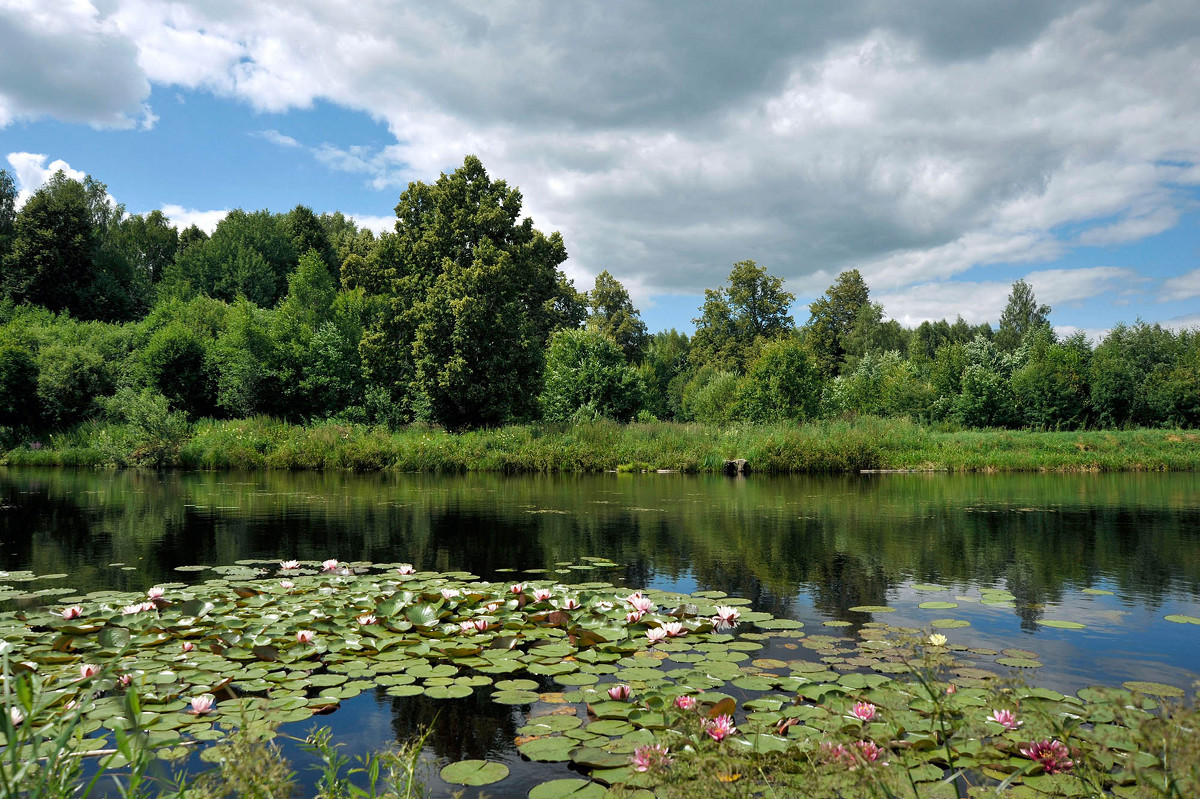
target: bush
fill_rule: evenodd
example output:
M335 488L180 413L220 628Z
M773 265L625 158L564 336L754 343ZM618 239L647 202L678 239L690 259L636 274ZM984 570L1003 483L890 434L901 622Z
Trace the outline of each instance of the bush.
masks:
M38 367L27 348L16 344L0 344L0 425L11 426L29 425L35 420L37 412Z
M172 323L156 332L141 355L147 383L174 404L194 418L212 413L215 405L216 388L204 340L193 330L179 323Z
M122 452L112 459L129 465L159 468L178 464L180 450L190 434L190 426L185 415L179 411L172 411L166 397L147 388L137 391L131 388L124 388L104 403L106 412L115 421L127 423L124 434L117 446Z
M95 399L112 391L112 381L105 362L101 355L92 349L81 345L51 344L39 350L37 395L41 405L43 418L53 427L66 427L87 417L95 410Z
M758 357L751 365L740 389L740 415L755 422L802 421L812 418L816 412L821 390L821 376L815 361L806 348L793 337L767 343Z
M644 391L641 379L637 371L628 365L620 347L597 330L567 330L556 333L551 341L547 357L545 384L540 400L543 416L547 421L557 422L578 419L581 410L586 418L601 416L623 422L629 421L641 407Z

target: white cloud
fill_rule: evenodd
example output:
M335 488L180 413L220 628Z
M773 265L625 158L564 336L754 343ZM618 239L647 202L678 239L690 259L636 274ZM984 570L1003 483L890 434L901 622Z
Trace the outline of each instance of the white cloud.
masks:
M29 0L0 11L0 42L22 41L27 62L0 74L0 123L40 114L118 125L141 107L149 84L211 91L268 112L330 101L385 122L396 141L382 148L348 140L318 147L313 155L330 168L362 175L372 187L393 189L456 167L465 153L479 154L492 175L519 186L539 227L564 232L575 277L608 269L641 294L700 291L720 284L734 261L754 257L800 293L821 291L842 268L859 267L874 289L921 306L926 284L997 264L1043 264L1077 247L1128 243L1172 228L1189 201L1184 188L1196 185L1200 148L1200 8L1191 0L1063 0L1016 0L1001 7L967 3L881 4L863 0L799 9L792 5L686 7L629 0L594 8L544 2L410 5L344 0L264 0L254 3L112 0L108 15L79 0L63 14L43 13ZM116 73L82 70L111 61Z
M208 210L199 210L185 208L179 205L168 204L161 207L162 212L170 219L171 223L182 230L194 224L207 233L211 234L217 225L228 213L230 209Z
M355 222L359 228L365 228L370 230L377 234L384 232L390 232L394 230L396 219L395 214L382 216L362 214L344 214Z
M18 190L16 204L18 208L24 205L28 198L43 185L57 172L61 170L70 179L81 181L86 177L84 172L74 169L65 161L57 159L47 164L48 155L23 152L7 153L7 161L12 168Z
M1192 313L1179 316L1166 320L1161 323L1163 327L1178 331L1186 329L1193 329L1200 330L1200 313Z
M1161 285L1159 299L1163 301L1182 300L1200 296L1200 267L1164 281Z
M283 134L277 130L271 129L254 131L250 134L281 147L294 148L301 146L300 142L293 137Z

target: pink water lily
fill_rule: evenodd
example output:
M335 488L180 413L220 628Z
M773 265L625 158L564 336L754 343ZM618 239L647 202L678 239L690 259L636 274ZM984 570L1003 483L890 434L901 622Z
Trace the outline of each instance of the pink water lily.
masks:
M118 680L122 686L127 687L132 683L132 674L124 673L118 676Z
M656 608L656 603L647 597L639 596L629 598L628 603L636 610L643 613L650 612Z
M285 560L280 562L280 570L296 570L300 568L300 562L297 560Z
M359 625L364 626L372 625L376 624L378 620L375 615L367 613L368 614L361 614L355 618Z
M71 620L79 618L82 614L83 610L81 606L76 605L67 607L62 610L60 615L65 620Z
M854 744L858 749L861 757L868 762L876 762L884 750L873 741L859 741Z
M674 706L681 710L688 711L695 709L697 702L695 698L689 695L679 695L674 701Z
M870 703L864 702L860 702L851 707L850 714L845 718L867 722L871 721L876 716L876 706Z
M285 590L291 590L295 585L293 581L284 579L286 580L279 580L279 586Z
M1040 763L1045 773L1050 774L1070 771L1075 763L1069 758L1070 751L1062 742L1055 739L1030 742L1027 746L1021 747L1019 751L1028 758Z
M464 633L472 633L476 631L475 626L473 622L469 620L459 621L460 631Z
M523 593L525 589L525 585L522 583L515 583L509 586L509 591L515 595L519 595Z
M132 615L156 609L155 605L151 602L147 601L147 602L136 603L125 606L121 609L122 615Z
M957 684L949 683L944 692L948 695L954 695L957 691Z
M500 603L494 602L490 602L485 607L485 611L489 613L495 613L500 607Z
M460 596L460 591L452 588L443 588L440 592L443 598L448 601L457 597Z
M716 717L705 722L705 732L715 741L720 742L737 731L732 718L729 714L724 714Z
M618 701L627 701L631 695L631 689L629 685L625 684L618 684L608 688L608 694L611 699Z
M473 625L476 631L482 632L487 630L489 628L490 624L489 620L482 618L477 618L473 620Z
M580 605L579 601L575 597L566 597L562 603L562 607L567 610L579 609Z
M408 563L402 563L396 570L398 574L405 576L414 574L416 570L412 564Z
M86 663L80 665L79 669L80 673L80 679L85 679L93 677L100 672L100 666L96 664Z
M182 642L181 648L184 653L187 653L193 651L195 647L194 643L189 641Z
M1023 725L1023 721L1018 720L1015 713L1011 710L1005 709L997 709L986 719L1002 726L1005 730L1014 731Z
M164 598L166 591L166 589L160 586L155 586L148 589L147 594L149 600L154 600Z
M660 642L667 637L667 631L661 627L647 629L646 636L650 643L652 644Z
M627 613L625 618L626 624L632 624L638 622L645 614L640 611L634 610Z
M740 617L740 610L731 606L717 606L716 611L717 617L727 624L735 624Z
M308 644L312 642L315 636L315 632L311 630L301 630L296 632L295 637L300 644Z
M340 561L335 558L331 558L322 562L322 571L333 571L338 568Z
M192 715L204 715L214 711L216 703L215 697L211 694L201 694L190 699L190 708L186 712Z
M553 594L552 590L548 588L536 588L533 592L533 597L537 602L541 602L549 600Z
M631 765L636 772L644 772L663 768L669 765L673 760L669 755L669 749L659 744L650 744L636 748L630 758Z
M670 637L676 637L686 634L686 630L684 628L682 623L678 621L671 622L665 623L662 626Z

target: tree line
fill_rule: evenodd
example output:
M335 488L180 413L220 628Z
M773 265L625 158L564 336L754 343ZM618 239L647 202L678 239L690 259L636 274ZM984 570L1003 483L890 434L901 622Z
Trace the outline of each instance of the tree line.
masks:
M724 286L707 290L691 336L672 330L650 334L622 284L604 270L589 291L578 291L559 269L568 253L559 233L543 234L521 215L522 195L469 155L461 167L431 183L412 182L399 198L394 230L376 236L340 213L318 215L303 204L286 213L231 211L209 235L195 226L180 231L159 211L133 216L111 201L103 183L56 174L18 209L13 179L0 169L0 425L8 434L65 428L92 420L272 416L299 422L328 419L393 426L420 421L458 429L531 421L568 422L589 419L772 423L871 414L978 426L1047 429L1140 426L1195 427L1200 420L1200 334L1147 324L1119 325L1093 346L1082 334L1058 338L1027 283L1016 281L998 326L944 320L907 328L885 316L857 269L842 272L797 326L783 281L752 261L735 263Z

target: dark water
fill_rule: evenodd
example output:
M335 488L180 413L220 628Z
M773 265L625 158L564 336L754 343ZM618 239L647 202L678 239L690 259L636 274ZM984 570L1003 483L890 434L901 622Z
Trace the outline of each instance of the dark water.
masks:
M411 561L420 569L465 570L495 581L512 576L496 569L541 567L560 580L607 579L622 585L681 591L717 590L752 599L754 608L803 621L807 632L850 635L873 615L848 610L860 605L889 605L897 611L874 619L925 628L939 616L967 620L972 626L951 630L954 640L976 646L1033 649L1045 665L1029 677L1038 684L1069 691L1093 683L1152 680L1188 687L1200 674L1200 626L1166 622L1165 614L1200 615L1200 475L884 475L835 478L720 478L674 475L543 477L312 474L308 473L150 473L0 469L0 569L69 574L60 584L82 593L105 587L141 591L156 583L200 577L173 569L184 564L222 565L249 558L340 559L344 561ZM478 693L466 699L440 702L362 695L319 722L330 725L349 753L363 753L410 734L437 715L430 751L439 758L492 757L518 764L511 743L520 715ZM540 765L489 789L489 796L517 795L566 767ZM607 556L622 568L578 577L553 571L584 556ZM979 588L1005 588L1017 597L1013 609L979 604ZM1053 629L1038 624L1046 618L1084 623L1083 630ZM917 604L931 600L959 601L954 610L922 610ZM916 590L914 583L949 587L939 594ZM822 627L830 620L851 622L849 628Z

